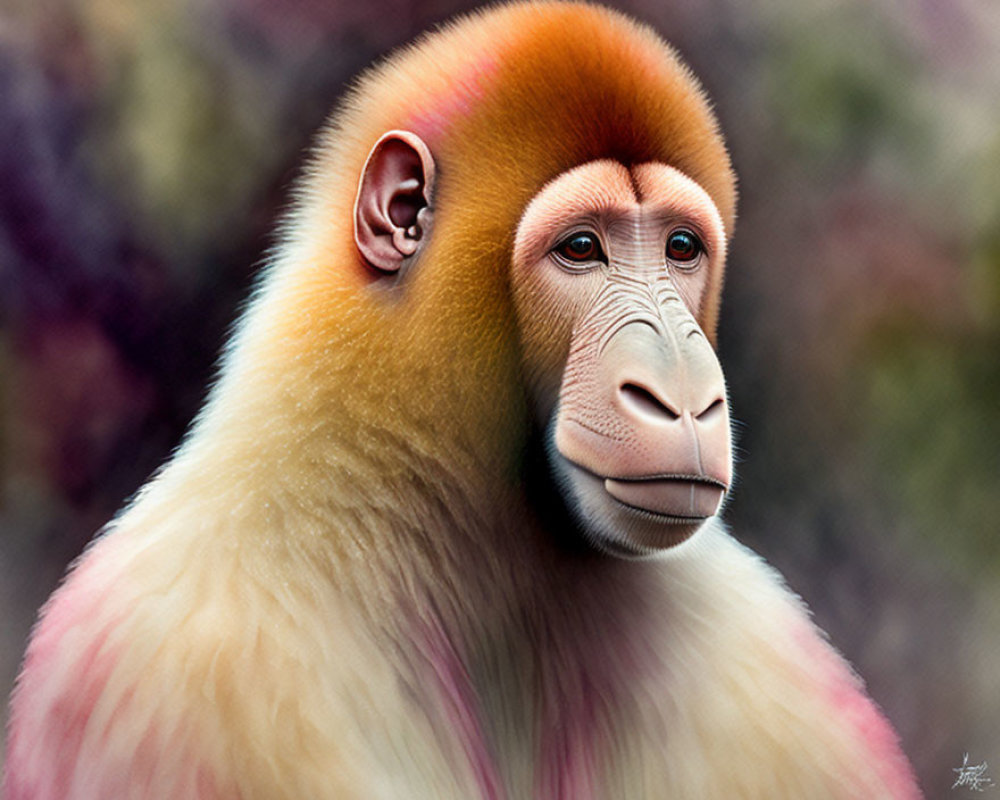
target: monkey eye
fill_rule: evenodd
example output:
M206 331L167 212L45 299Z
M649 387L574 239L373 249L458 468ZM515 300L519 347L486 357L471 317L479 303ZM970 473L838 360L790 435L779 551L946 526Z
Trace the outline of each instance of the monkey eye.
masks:
M601 247L598 237L593 233L584 231L572 234L557 245L553 252L571 266L575 266L598 261L606 263L606 257Z
M690 265L705 250L699 238L693 233L684 229L677 229L668 236L666 247L666 256L671 261L683 265Z

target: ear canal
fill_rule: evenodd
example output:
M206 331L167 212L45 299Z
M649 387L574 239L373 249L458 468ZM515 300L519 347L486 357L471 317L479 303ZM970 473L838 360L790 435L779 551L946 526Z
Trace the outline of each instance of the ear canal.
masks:
M435 167L430 150L420 137L411 132L395 130L384 134L373 147L362 170L354 210L354 236L359 252L374 269L386 273L396 273L406 260L415 255L424 243L430 219Z

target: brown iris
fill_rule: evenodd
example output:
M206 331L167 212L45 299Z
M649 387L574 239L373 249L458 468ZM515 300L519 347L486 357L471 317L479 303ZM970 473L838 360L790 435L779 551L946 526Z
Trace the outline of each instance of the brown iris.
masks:
M697 236L686 230L678 230L671 233L667 241L666 254L671 261L684 263L693 261L702 253L703 247Z
M593 233L581 232L572 235L563 241L555 248L555 252L569 262L582 263L603 260L603 253L598 239Z

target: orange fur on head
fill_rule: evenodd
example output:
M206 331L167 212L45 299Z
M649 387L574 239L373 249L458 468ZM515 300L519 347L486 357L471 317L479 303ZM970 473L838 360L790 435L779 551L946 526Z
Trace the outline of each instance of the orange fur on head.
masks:
M703 186L717 206L730 236L735 216L735 176L709 103L692 73L654 32L614 11L582 3L521 3L473 15L426 36L362 77L332 122L323 140L305 192L324 201L313 213L321 213L329 230L327 256L342 248L351 238L343 233L352 199L330 188L356 184L370 148L387 129L412 130L428 142L440 169L437 206L445 211L461 208L461 230L450 230L448 218L438 218L437 227L446 237L425 260L447 269L494 260L500 278L518 216L541 186L566 170L592 160L611 158L629 165L657 160L675 167ZM713 298L700 321L710 335L714 334L722 274L715 276ZM338 265L347 253L336 252Z
M343 419L356 426L388 407L400 420L400 431L426 430L430 441L450 438L502 473L513 469L524 419L518 346L508 282L514 231L528 202L542 186L566 170L596 159L613 158L628 166L659 161L676 167L702 185L717 205L729 236L735 213L735 177L709 104L693 75L654 32L613 11L584 3L520 3L471 15L422 38L361 77L321 137L286 228L286 243L272 271L268 292L287 291L287 299L256 310L271 317L266 324L247 324L247 339L265 329L272 366L287 374L290 362L312 371L298 383L309 387L333 428ZM427 142L437 165L433 226L428 243L398 286L370 286L378 279L356 250L352 234L354 191L372 146L388 130L411 130ZM713 342L723 275L721 262L710 276L698 322ZM350 406L348 413L333 413L340 403ZM381 405L371 403L373 393L384 399Z

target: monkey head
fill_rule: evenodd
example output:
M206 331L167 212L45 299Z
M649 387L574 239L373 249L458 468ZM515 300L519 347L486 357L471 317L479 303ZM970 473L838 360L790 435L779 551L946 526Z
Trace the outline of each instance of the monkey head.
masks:
M434 34L369 75L341 114L340 126L357 133L349 142L331 132L317 175L354 165L349 211L358 291L379 295L392 308L377 325L365 325L365 341L406 318L410 327L395 332L398 356L427 378L408 393L438 407L450 391L455 437L469 421L506 446L516 459L532 436L544 438L552 482L583 535L607 552L632 557L664 551L688 539L719 510L732 481L729 415L724 380L714 349L720 290L735 203L734 177L715 119L694 77L654 33L606 9L572 3L515 4L489 13L511 17L504 26L481 26L475 14L454 29L468 47L444 49ZM325 224L342 212L325 205ZM419 85L399 76L423 75ZM317 197L337 194L320 186Z

